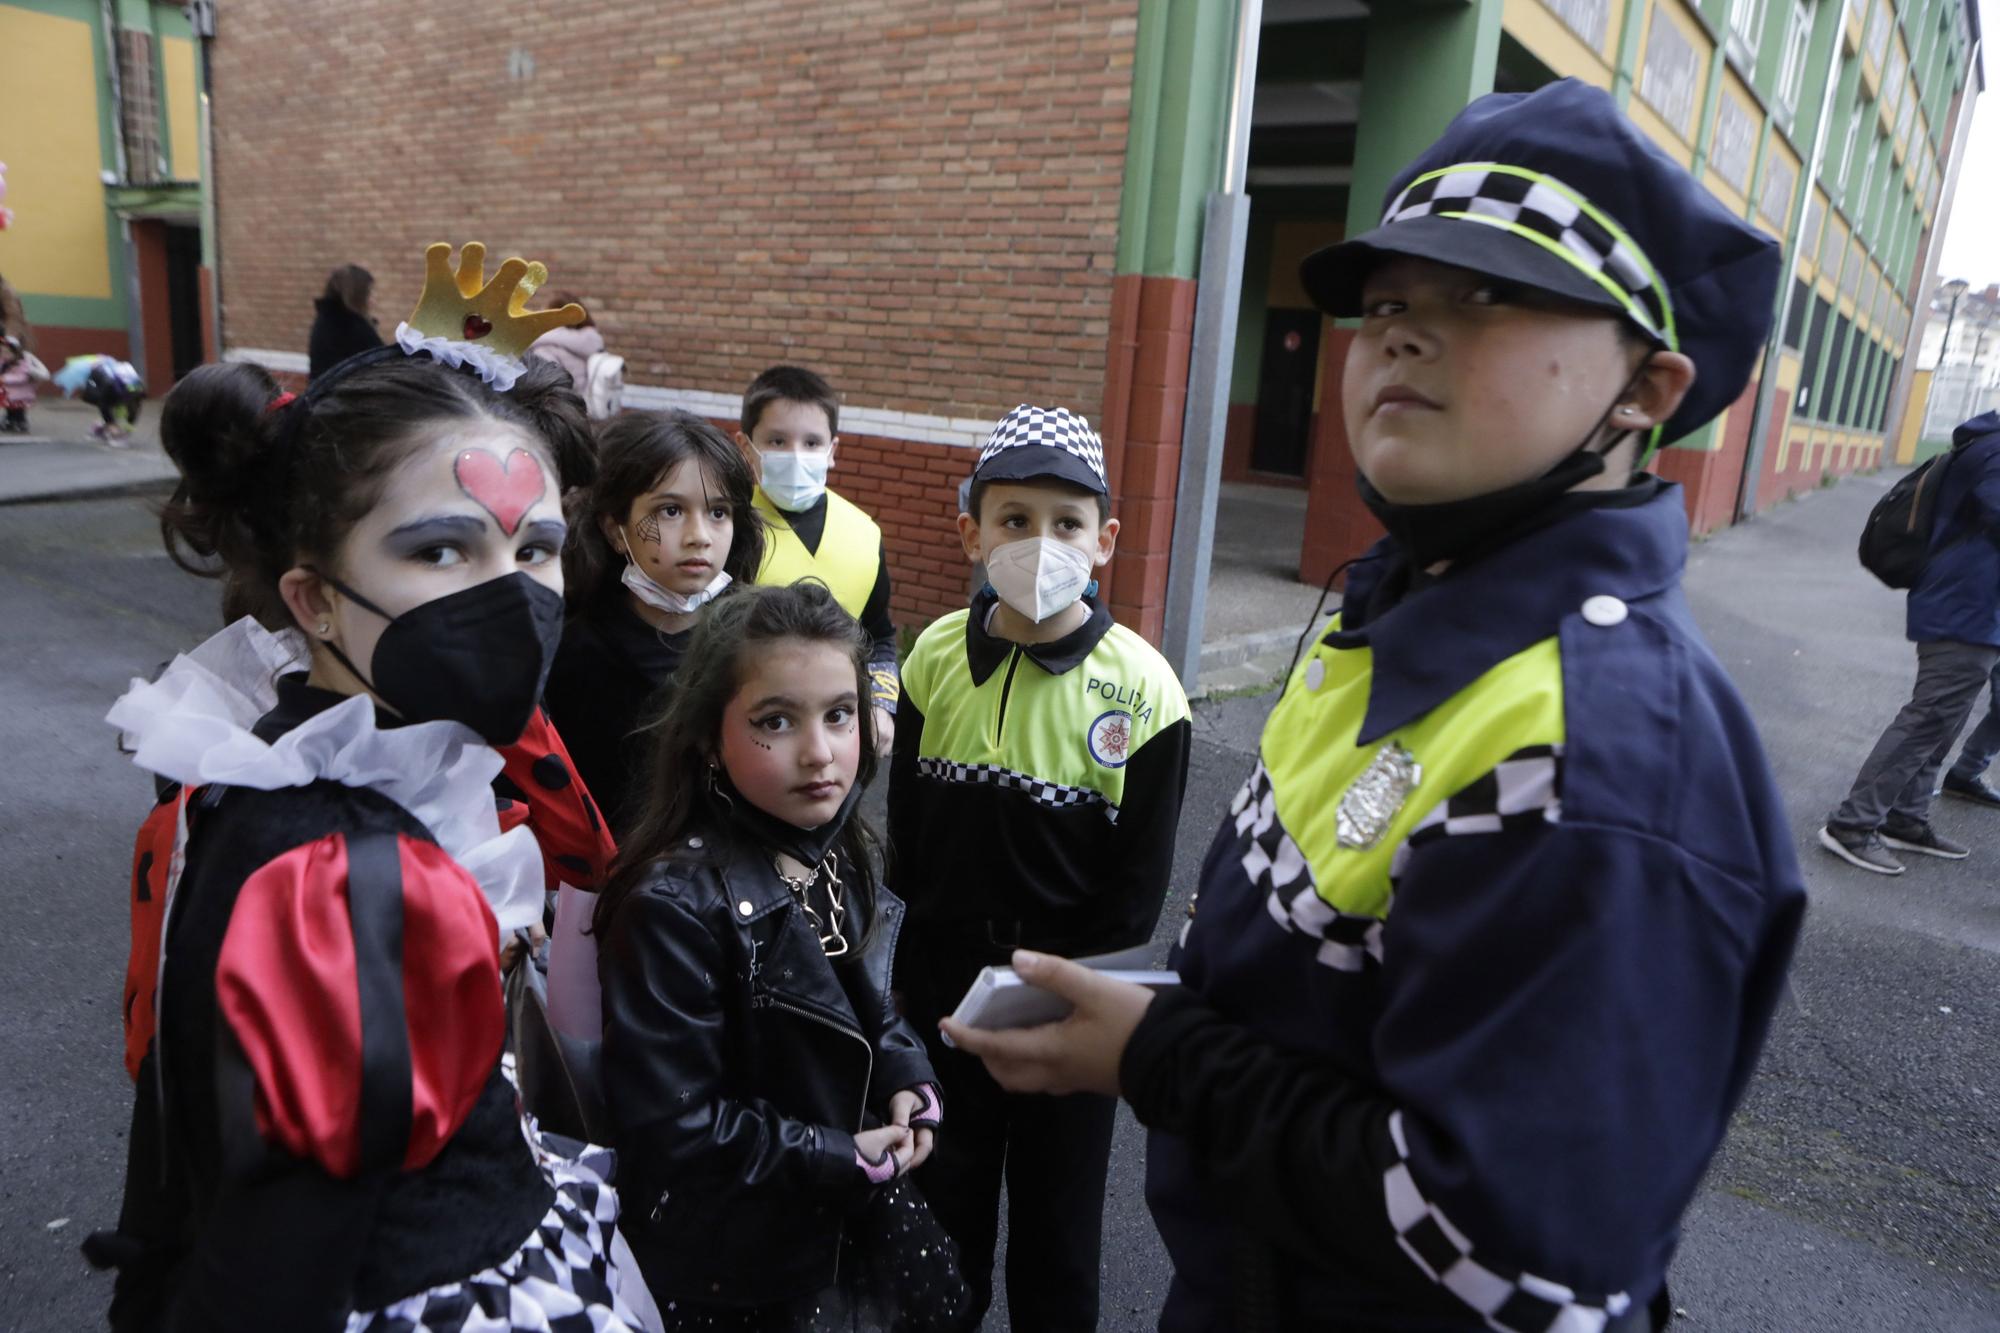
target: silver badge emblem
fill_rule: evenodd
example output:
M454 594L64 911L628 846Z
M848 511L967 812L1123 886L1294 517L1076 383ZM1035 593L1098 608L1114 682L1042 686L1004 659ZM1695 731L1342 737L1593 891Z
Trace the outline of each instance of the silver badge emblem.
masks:
M1412 754L1397 741L1386 743L1348 788L1337 808L1337 836L1340 847L1363 850L1375 847L1422 778L1422 770Z

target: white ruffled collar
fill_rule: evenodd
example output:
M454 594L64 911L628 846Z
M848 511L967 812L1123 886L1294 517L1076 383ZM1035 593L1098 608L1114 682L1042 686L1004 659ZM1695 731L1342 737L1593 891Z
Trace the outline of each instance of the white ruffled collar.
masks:
M184 785L224 784L273 791L322 779L376 791L408 811L479 884L497 917L502 938L541 919L544 886L542 856L529 827L500 832L491 782L504 766L500 755L463 724L445 721L378 728L372 700L359 695L317 714L267 744L250 730L277 703L276 678L310 665L304 638L296 630L274 635L246 617L175 660L151 683L136 679L107 715L139 767Z

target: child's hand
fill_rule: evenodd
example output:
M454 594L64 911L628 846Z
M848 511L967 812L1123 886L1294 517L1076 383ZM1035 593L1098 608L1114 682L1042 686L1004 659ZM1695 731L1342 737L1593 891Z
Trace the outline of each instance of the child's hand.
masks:
M1011 960L1021 979L1071 1001L1074 1011L1061 1021L1026 1029L994 1032L967 1028L947 1018L940 1027L955 1046L980 1057L995 1080L1010 1091L1055 1093L1090 1092L1119 1095L1119 1064L1125 1047L1153 997L1152 990L1110 979L1064 959L1017 949Z
M889 1104L893 1126L909 1127L912 1114L921 1111L932 1112L931 1099L913 1088L894 1093ZM906 1170L913 1171L927 1160L934 1147L934 1130L932 1122L923 1122L911 1129L913 1149Z
M877 704L874 709L875 733L875 748L878 757L888 757L892 751L895 733L895 715Z
M857 1163L873 1183L883 1183L905 1172L910 1166L911 1132L906 1126L893 1124L857 1133L854 1137Z

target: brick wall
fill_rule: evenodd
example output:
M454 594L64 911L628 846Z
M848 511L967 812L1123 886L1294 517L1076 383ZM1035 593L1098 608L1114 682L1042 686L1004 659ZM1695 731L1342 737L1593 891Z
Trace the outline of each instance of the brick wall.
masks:
M548 262L555 284L583 295L634 383L734 394L770 362L796 360L825 372L850 407L990 421L1021 400L1063 404L1098 420L1102 402L1137 0L969 0L940 7L890 0L595 0L561 6L499 0L476 11L398 0L303 6L275 0L234 0L218 30L214 84L223 336L228 347L303 351L314 298L332 265L357 261L377 274L376 309L386 332L415 304L425 243L482 239L496 257L518 252ZM937 519L972 460L968 449L848 437L834 482L885 523L902 616L920 616L947 604L938 569L959 560L955 535Z

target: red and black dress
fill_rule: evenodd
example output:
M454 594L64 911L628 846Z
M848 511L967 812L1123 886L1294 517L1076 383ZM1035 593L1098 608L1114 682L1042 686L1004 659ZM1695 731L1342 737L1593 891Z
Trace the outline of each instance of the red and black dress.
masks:
M598 1156L560 1151L524 1120L502 1059L504 1036L495 887L541 869L532 837L499 831L488 784L501 762L452 723L380 728L366 701L317 690L295 675L277 681L277 705L246 731L180 661L152 686L137 686L113 713L149 767L193 788L169 877L154 1044L139 1072L124 1205L117 1231L91 1237L90 1258L120 1269L110 1319L115 1330L627 1329L608 1248L618 1208Z

